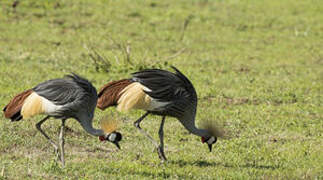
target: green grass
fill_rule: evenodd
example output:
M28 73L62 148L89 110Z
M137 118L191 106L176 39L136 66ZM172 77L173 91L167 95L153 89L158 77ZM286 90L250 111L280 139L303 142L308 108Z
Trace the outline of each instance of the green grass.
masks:
M62 179L161 179L165 178L176 179L323 179L323 145L322 141L323 125L323 49L323 3L318 0L293 1L289 0L254 0L242 1L232 0L224 1L220 0L136 1L129 0L107 1L101 0L59 1L41 0L21 1L16 8L12 8L12 1L0 1L0 107L4 107L14 95L43 81L59 77L71 72L75 72L88 78L98 88L109 81L127 77L130 73L143 68L154 67L169 69L169 65L175 65L190 78L196 89L199 97L197 120L198 124L207 119L215 120L231 133L231 138L218 141L212 153L209 153L206 145L200 143L200 138L188 133L175 118L166 118L165 136L167 163L161 165L153 146L133 127L133 122L144 112L135 110L129 114L118 114L123 121L120 128L124 138L119 152L111 143L101 143L98 139L87 134L74 119L69 119L67 125L73 130L66 133L66 168L62 169L55 161L52 148L36 129L35 125L42 117L40 116L14 123L0 116L0 179ZM161 117L148 116L141 126L156 138ZM45 123L44 127L51 137L57 137L59 129L60 121L54 119ZM111 109L103 112L97 109L93 123L98 127L100 118L116 111ZM126 52L127 47L131 49L130 53Z

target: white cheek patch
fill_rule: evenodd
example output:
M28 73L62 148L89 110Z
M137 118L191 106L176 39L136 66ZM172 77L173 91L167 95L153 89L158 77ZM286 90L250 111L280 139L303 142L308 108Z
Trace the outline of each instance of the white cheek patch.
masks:
M110 142L111 140L112 142L116 140L116 135L117 134L114 133L110 134L108 138Z
M215 140L215 137L211 136L213 137L209 138L210 139L206 142L209 144L213 144Z

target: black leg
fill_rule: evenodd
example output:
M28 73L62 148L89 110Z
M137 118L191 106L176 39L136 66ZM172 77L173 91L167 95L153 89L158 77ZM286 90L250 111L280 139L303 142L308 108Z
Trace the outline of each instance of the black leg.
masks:
M151 113L147 112L142 116L138 119L138 120L134 122L134 126L138 128L141 133L145 136L153 143L156 148L158 148L158 143L146 132L140 127L140 122L149 114Z
M57 160L59 156L58 147L49 137L41 128L41 126L45 121L49 119L50 116L48 116L46 117L40 121L36 124L36 128L41 132L44 137L45 135L45 137L50 143L54 148L56 154Z
M159 134L160 144L158 148L157 149L157 150L159 157L162 161L163 162L167 160L165 155L164 152L164 134L163 129L165 121L165 118L167 117L163 116L162 119L159 130Z
M64 133L65 123L66 119L62 119L62 123L59 136L60 153L60 158L62 165L63 168L65 166L64 151Z

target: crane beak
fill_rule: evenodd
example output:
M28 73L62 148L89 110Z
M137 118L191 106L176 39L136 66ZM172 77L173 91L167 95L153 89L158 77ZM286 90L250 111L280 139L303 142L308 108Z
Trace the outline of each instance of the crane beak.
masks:
M212 152L212 144L208 144L209 151Z
M114 142L112 143L116 145L118 149L122 149L121 148L118 142Z

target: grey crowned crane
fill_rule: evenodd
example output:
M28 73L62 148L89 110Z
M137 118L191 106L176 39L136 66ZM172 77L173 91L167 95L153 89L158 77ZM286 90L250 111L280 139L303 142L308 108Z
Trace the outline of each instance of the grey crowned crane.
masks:
M183 75L177 68L172 67L175 71L175 73L158 69L149 69L133 73L131 78L111 82L102 87L98 95L99 99L97 105L99 109L103 110L111 106L116 106L117 110L126 112L131 109L141 109L147 112L133 124L153 143L156 148L160 159L163 161L167 160L164 153L163 129L165 121L165 117L169 116L177 118L186 129L193 134L201 137L202 143L207 143L207 144L211 153L212 149L212 145L217 141L216 133L209 128L205 129L196 128L195 121L197 102L197 94L192 84L185 75ZM140 127L140 123L148 114L153 114L162 116L159 132L160 145L147 133Z
M93 86L89 81L75 74L72 75L68 75L63 78L49 80L39 84L33 88L25 91L15 96L3 109L5 117L11 119L11 121L18 121L22 119L26 119L39 114L46 114L47 116L36 124L37 129L41 132L54 148L56 153L57 158L61 161L63 168L65 164L64 155L64 128L66 119L73 118L79 122L85 131L94 136L99 136L100 141L109 141L115 144L120 149L118 142L121 140L122 136L119 132L113 131L112 125L107 122L101 123L101 129L95 129L92 125L92 121L98 97L96 89ZM41 125L51 117L61 120L62 124L60 129L59 140L60 154L58 150L58 145L56 145L42 129Z

